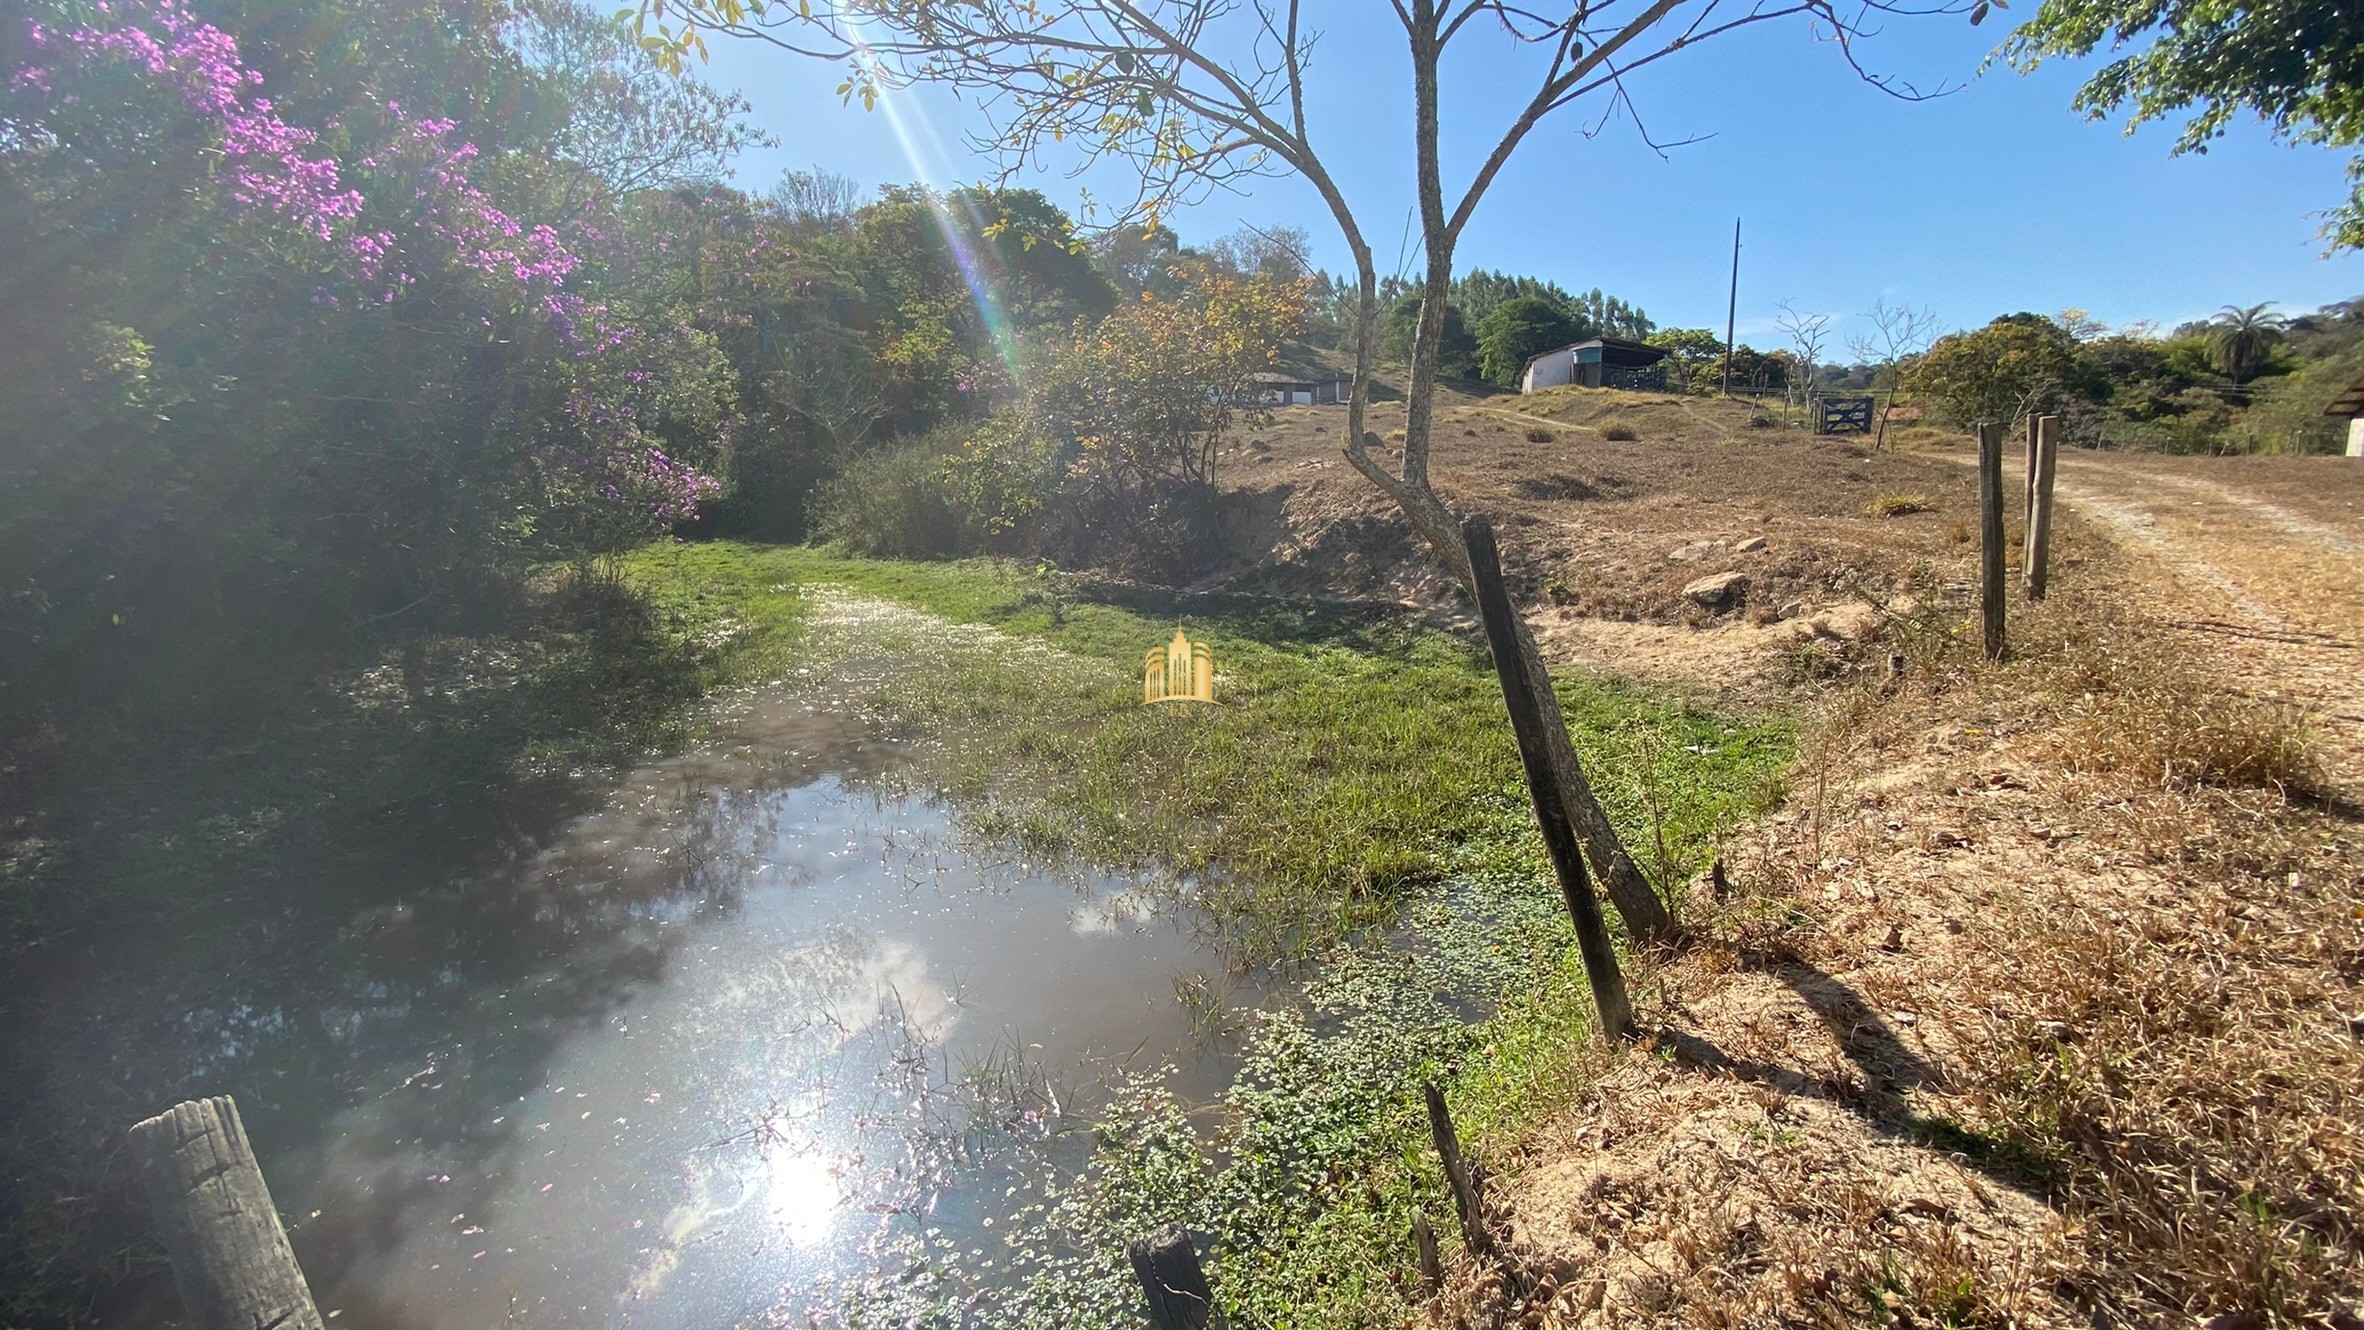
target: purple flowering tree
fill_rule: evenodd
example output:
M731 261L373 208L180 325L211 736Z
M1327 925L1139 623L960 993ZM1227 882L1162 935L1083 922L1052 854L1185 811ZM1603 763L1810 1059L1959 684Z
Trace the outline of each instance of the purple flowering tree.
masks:
M632 348L648 344L620 314L569 285L584 262L557 227L513 217L478 180L482 153L448 118L409 115L397 102L376 107L376 125L334 135L351 156L341 160L324 127L292 125L275 110L262 74L242 59L237 39L176 0L115 0L78 24L27 23L22 46L31 56L6 76L15 104L10 130L31 142L62 144L92 129L92 109L118 107L125 82L177 113L154 140L183 154L187 206L210 214L281 270L307 273L315 319L356 304L395 306L429 287L439 311L463 310L493 344L527 348L544 358L545 391L521 394L553 408L544 419L508 421L529 442L524 459L534 496L569 510L545 515L532 529L613 544L655 534L690 516L719 489L711 477L646 432L650 400L679 376L632 365ZM495 358L512 378L521 367L517 355ZM398 312L397 327L415 333L418 320Z

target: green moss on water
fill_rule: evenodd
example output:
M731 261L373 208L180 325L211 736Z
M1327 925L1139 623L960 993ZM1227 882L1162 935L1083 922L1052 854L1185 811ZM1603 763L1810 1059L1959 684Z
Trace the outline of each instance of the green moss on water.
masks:
M1493 671L1480 649L1396 613L1088 586L1000 563L897 564L845 559L820 550L711 545L649 548L626 562L631 580L680 621L730 624L722 671L751 680L833 668L863 649L831 624L852 596L887 601L936 617L854 631L906 659L850 699L910 741L933 747L928 769L976 827L1036 853L1146 869L1185 881L1242 966L1311 959L1300 1003L1258 1013L1240 1045L1241 1072L1212 1123L1151 1075L1132 1077L1113 1099L1086 1167L1017 1199L1000 1248L963 1253L917 1237L890 1255L927 1274L861 1288L846 1304L866 1324L975 1321L1135 1326L1140 1315L1121 1243L1169 1222L1185 1223L1210 1246L1213 1282L1235 1323L1308 1328L1398 1321L1409 1304L1413 1214L1453 1232L1417 1095L1423 1079L1442 1082L1472 1148L1492 1151L1584 1088L1592 1065L1589 995L1533 824ZM1671 893L1711 855L1718 830L1763 807L1791 750L1790 722L1569 670L1558 679L1573 738L1607 807L1645 871ZM1140 660L1178 627L1213 650L1220 708L1140 706Z

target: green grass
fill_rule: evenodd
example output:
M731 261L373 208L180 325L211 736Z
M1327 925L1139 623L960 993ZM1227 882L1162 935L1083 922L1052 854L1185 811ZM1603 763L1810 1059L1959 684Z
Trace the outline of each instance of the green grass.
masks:
M1305 955L1357 927L1391 920L1404 890L1469 857L1538 875L1543 866L1496 680L1482 651L1394 613L1089 586L992 562L905 564L841 558L815 549L716 544L649 547L626 562L626 575L670 616L738 626L726 671L751 680L784 676L808 653L828 654L801 588L819 583L1056 649L1013 666L993 641L896 641L916 651L914 665L865 700L904 734L938 746L932 778L977 824L1110 866L1154 867L1191 880L1243 961ZM1644 870L1670 890L1699 865L1716 829L1761 805L1789 751L1792 730L1784 719L1733 716L1697 700L1636 689L1577 671L1561 671L1560 688L1578 751ZM1140 660L1178 627L1213 649L1219 708L1139 706Z
M734 624L723 672L753 680L841 672L848 659L900 654L902 665L846 697L932 753L922 767L976 828L1027 848L1184 878L1239 963L1314 957L1302 1006L1259 1013L1240 1045L1241 1072L1214 1127L1147 1075L1116 1095L1085 1167L1011 1203L1021 1240L973 1259L922 1242L880 1256L882 1269L915 1262L928 1276L846 1291L857 1322L882 1325L990 1306L992 1319L1088 1326L1138 1323L1123 1240L1180 1221L1211 1241L1213 1282L1235 1323L1303 1327L1399 1322L1412 1304L1410 1222L1417 1210L1454 1232L1417 1097L1421 1080L1440 1079L1471 1147L1493 1152L1588 1084L1590 996L1533 824L1495 677L1481 650L1394 613L1091 586L998 563L898 564L841 558L816 549L707 545L647 548L627 562L627 575L692 636L691 622ZM1558 681L1576 745L1632 852L1664 890L1674 891L1710 854L1718 830L1763 806L1791 752L1790 722L1564 670ZM1213 649L1220 708L1140 706L1139 662L1178 627ZM833 629L846 595L910 606L962 631L912 617Z

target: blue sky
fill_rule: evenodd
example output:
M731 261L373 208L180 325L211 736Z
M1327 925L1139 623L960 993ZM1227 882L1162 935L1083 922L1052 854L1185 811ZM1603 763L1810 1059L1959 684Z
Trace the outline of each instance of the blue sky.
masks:
M1598 128L1598 103L1544 124L1492 187L1460 246L1458 265L1532 273L1579 291L1596 286L1642 306L1663 325L1722 327L1733 217L1744 219L1739 318L1742 339L1771 347L1777 302L1832 315L1845 332L1877 298L1933 308L1948 326L1974 326L2002 312L2080 307L2109 323L2203 317L2225 304L2271 301L2291 312L2364 293L2364 256L2321 257L2317 213L2345 196L2342 153L2276 144L2246 123L2203 156L2169 157L2173 127L2153 124L2130 137L2068 109L2087 68L2056 63L2025 79L2003 67L1977 72L2022 5L1973 30L1962 17L1896 18L1857 50L1867 68L1960 91L1931 101L1901 102L1860 81L1835 48L1792 19L1706 42L1628 80L1641 113L1658 141L1706 136L1660 156L1621 118ZM988 171L964 140L980 119L939 89L902 93L897 115L845 106L834 93L843 71L747 41L717 41L705 76L744 93L779 144L739 163L741 183L761 189L786 168L819 166L870 185L921 178L959 184ZM1393 266L1412 195L1408 62L1391 12L1367 0L1330 6L1311 79L1314 139L1351 198L1385 270ZM1470 170L1530 85L1519 50L1474 26L1445 72L1444 138L1450 191ZM1172 219L1186 242L1206 241L1245 222L1304 226L1325 266L1346 267L1346 248L1312 190L1297 179L1257 180L1248 195L1219 194ZM1072 205L1078 183L1048 172L1030 182Z

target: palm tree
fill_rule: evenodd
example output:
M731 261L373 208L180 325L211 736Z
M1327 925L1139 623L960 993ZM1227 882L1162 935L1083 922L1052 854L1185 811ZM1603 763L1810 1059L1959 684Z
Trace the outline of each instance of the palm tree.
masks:
M2263 368L2282 336L2285 320L2280 316L2267 313L2271 303L2261 303L2245 308L2226 305L2211 325L2210 337L2219 367L2237 387L2243 384Z

